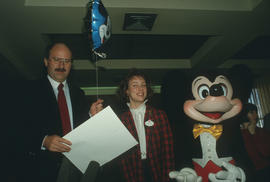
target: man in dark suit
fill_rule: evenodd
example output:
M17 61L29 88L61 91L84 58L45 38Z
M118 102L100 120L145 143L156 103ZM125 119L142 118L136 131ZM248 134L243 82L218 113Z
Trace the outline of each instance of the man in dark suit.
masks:
M28 165L32 167L30 173L25 176L26 180L34 179L36 181L44 181L52 182L56 181L63 157L62 152L66 152L70 151L72 147L72 143L62 137L71 130L75 128L80 124L101 110L103 100L99 99L90 106L87 102L83 91L72 83L68 79L72 64L72 52L64 43L56 43L47 47L45 52L44 63L47 69L47 75L40 79L30 82L26 94L29 94L26 101L29 106L24 113L24 118L26 118L26 122L27 124L22 127L26 127L26 131L24 139L24 151ZM64 97L64 104L66 113L62 111L62 106L59 106L60 98ZM68 122L64 122L64 118L68 118ZM63 96L59 96L60 92L64 93ZM62 85L62 90L59 90L60 85Z

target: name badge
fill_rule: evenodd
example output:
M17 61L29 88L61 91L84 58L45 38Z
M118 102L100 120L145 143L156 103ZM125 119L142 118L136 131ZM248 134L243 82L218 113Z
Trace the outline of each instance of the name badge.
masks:
M149 120L145 122L145 125L149 127L152 127L154 124L154 122L150 120Z

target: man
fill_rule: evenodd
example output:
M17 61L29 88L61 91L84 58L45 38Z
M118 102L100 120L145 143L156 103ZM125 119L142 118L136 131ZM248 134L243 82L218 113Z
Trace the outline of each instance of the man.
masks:
M27 91L27 94L31 94L27 97L28 109L30 112L25 111L25 117L27 121L27 125L25 125L27 131L25 141L26 154L28 159L28 163L32 161L31 175L26 177L30 181L30 176L34 176L38 178L36 181L45 181L52 182L56 181L63 157L62 152L67 152L71 150L72 144L73 143L61 137L89 118L90 115L94 115L102 109L102 104L103 100L99 99L90 106L87 102L83 91L77 87L72 83L68 79L72 65L72 52L64 43L56 43L47 47L45 54L44 63L47 70L47 75L41 79L31 82L29 86L30 90Z

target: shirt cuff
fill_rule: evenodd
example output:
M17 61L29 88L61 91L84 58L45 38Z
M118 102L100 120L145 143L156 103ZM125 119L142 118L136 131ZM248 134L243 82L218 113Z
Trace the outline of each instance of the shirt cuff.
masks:
M43 139L41 147L41 150L46 150L46 149L43 144L44 144L44 142L46 138L48 135L46 135Z

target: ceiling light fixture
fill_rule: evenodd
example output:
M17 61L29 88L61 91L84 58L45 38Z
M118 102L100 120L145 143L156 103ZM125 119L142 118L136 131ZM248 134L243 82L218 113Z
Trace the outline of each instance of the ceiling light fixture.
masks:
M151 31L155 20L157 15L157 14L138 13L128 13L126 14L125 15L124 24L123 26L123 30L130 31Z

